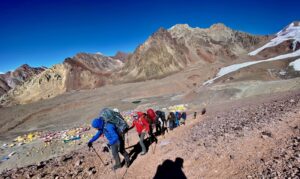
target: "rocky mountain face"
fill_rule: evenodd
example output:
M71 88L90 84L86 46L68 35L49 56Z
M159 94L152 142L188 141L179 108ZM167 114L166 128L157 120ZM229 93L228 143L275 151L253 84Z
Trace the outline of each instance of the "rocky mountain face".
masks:
M297 51L300 47L300 22L296 21L290 24L276 34L272 39L262 46L253 51L248 54L251 56L262 56L266 58L277 56L283 54L289 53L293 51Z
M29 80L33 77L39 74L45 70L47 68L43 67L30 67L29 65L25 64L12 71L12 72L10 71L4 74L0 74L0 97L11 89L15 88L18 85L20 85Z
M108 57L98 54L92 54L80 53L72 58L68 58L64 61L64 65L68 73L66 77L66 91L81 89L89 89L99 87L111 82L110 77L112 73L118 70L123 66L123 62L119 60Z
M270 36L271 38L263 44L249 53L244 58L248 60L243 63L235 63L225 67L221 68L214 78L207 81L203 84L208 84L214 82L231 82L235 81L256 80L261 80L265 81L287 79L291 78L300 77L300 70L298 66L300 66L299 57L300 59L300 22L293 22L273 36Z
M176 39L172 38L171 34L166 30L161 28L147 39L146 42L139 46L135 51L129 58L127 62L122 70L122 76L125 75L125 79L134 81L139 80L144 80L162 77L170 74L180 70L187 66L191 60L189 56L189 52L187 48L183 45L179 44Z
M222 24L216 24L206 29L189 27L187 24L180 24L174 26L168 30L162 28L160 29L146 40L146 42L139 46L129 58L122 71L122 76L125 76L125 80L142 80L158 78L177 72L194 63L209 64L216 62L221 63L225 63L229 61L232 61L243 55L247 54L248 52L261 44L265 43L270 37L268 36L257 36L233 30Z
M234 60L240 56L247 53L252 49L265 42L270 37L266 36L257 36L233 30L223 24L219 23L213 25L209 28L205 29L201 28L193 28L186 24L181 24L173 26L169 30L173 38L174 38L181 44L187 47L193 58L199 60L203 63L212 63L216 61L230 61Z
M111 58L119 60L125 63L126 62L128 58L131 54L126 53L124 52L118 51L115 56L112 56Z
M113 72L123 67L123 63L119 60L114 59L98 54L94 54L80 53L71 58L68 58L61 64L56 65L44 71L36 76L31 80L24 83L23 85L17 86L6 94L2 96L1 101L2 104L23 104L32 102L53 97L68 91L83 89L89 89L99 87L111 82L110 77Z

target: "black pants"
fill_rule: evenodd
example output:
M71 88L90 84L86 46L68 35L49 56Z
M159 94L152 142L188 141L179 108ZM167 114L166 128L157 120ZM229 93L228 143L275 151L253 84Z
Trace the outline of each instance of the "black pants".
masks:
M129 164L130 163L130 159L128 154L125 149L125 141L123 137L121 137L123 136L119 137L119 141L114 144L111 146L112 150L112 154L115 161L115 165L121 165L120 158L118 152L120 152L123 156L125 160L125 162Z
M155 141L157 144L157 139L153 133L153 128L151 123L150 125L149 128L150 126L149 134L150 138L150 142L151 142Z
M156 134L159 135L162 133L161 123L160 125L160 123L156 123Z

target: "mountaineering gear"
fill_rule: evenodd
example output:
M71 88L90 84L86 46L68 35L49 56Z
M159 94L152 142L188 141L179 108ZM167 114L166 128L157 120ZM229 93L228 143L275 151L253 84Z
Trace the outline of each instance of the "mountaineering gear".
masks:
M103 165L105 166L109 164L108 163L104 163L102 159L98 153L95 149L94 147L91 147L98 157Z
M121 164L117 165L114 165L112 168L114 171L120 168L121 168Z
M156 113L156 115L160 117L162 120L163 121L165 121L166 120L165 113L162 111L157 110Z
M96 126L97 128L95 128L99 130L98 131L96 135L92 137L92 138L89 142L89 143L93 143L95 141L104 133L105 136L109 142L110 145L112 145L118 141L119 141L119 137L118 135L116 126L110 123L107 123L103 125L100 125L104 123L104 121L100 118L98 119L94 119L92 123L92 125ZM99 128L97 127L101 127L102 128ZM93 125L96 124L98 125Z
M88 144L87 144L89 148L93 147L93 146L92 142L88 142Z
M119 134L120 135L126 133L129 127L127 123L125 121L121 114L112 110L108 108L105 108L100 111L100 117L102 117L105 122L114 124L116 127Z
M147 114L148 118L152 121L151 122L150 124L154 124L156 120L156 116L157 118L156 114L153 109L152 110L151 108L147 110Z
M147 110L147 116L150 120L151 122L149 126L149 129L150 141L153 141L154 140L156 144L158 140L157 139L153 133L153 124L155 124L157 117L153 109L152 110L151 108Z

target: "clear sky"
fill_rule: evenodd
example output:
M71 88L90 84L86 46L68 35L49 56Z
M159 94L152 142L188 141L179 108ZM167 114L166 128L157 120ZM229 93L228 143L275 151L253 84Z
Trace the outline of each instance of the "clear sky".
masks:
M144 0L124 0L120 1L108 0L25 0L18 1L14 0L0 0L0 72L6 72L26 63L32 66L44 66L51 67L53 64L60 63L67 57L72 56L79 52L89 52L91 53L100 52L106 55L114 55L118 50L128 52L133 52L135 48L146 40L148 36L154 32L160 27L169 28L175 24L182 23L186 23L193 27L208 27L214 23L221 22L234 29L256 34L271 34L278 31L293 21L300 19L300 0L258 0L254 1L238 0L226 0L222 1L210 0Z

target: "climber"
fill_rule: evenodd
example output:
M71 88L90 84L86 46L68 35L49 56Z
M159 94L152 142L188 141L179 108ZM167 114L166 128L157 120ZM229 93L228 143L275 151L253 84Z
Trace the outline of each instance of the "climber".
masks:
M102 117L101 117L94 119L92 122L92 127L98 130L97 134L94 136L92 138L88 143L88 148L92 147L94 141L96 141L104 132L104 135L107 139L112 150L112 154L115 161L115 165L113 167L114 170L121 168L121 164L120 159L118 152L119 152L124 156L126 164L126 167L129 167L130 163L130 161L129 156L124 147L121 146L120 141L120 137L118 134L117 129L115 125L110 123L105 123Z

